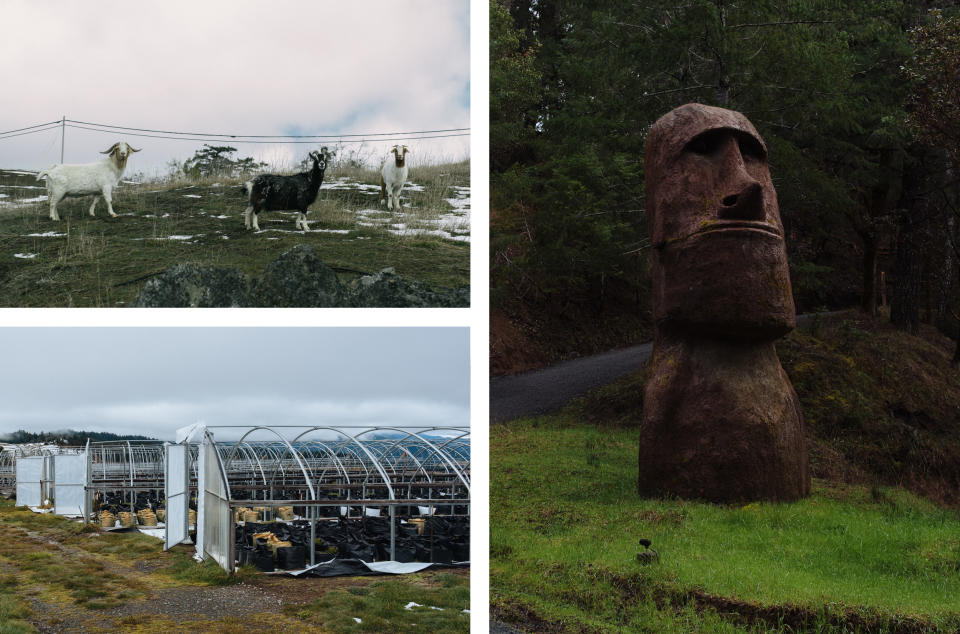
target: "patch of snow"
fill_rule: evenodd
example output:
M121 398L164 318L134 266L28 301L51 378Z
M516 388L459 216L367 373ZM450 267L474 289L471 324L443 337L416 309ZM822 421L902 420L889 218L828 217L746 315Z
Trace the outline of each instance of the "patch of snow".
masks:
M31 175L36 176L39 172L33 171L35 172L24 171L6 170L2 170L5 174L26 175Z
M190 235L170 235L165 239L175 240L191 240L196 236ZM165 238L156 238L159 239L163 239ZM201 235L203 234L198 234Z
M424 191L424 187L420 185L411 182L407 182L407 184L403 186L403 191L422 192Z
M0 189L46 189L46 186L37 186L15 185L0 185Z
M35 198L19 199L16 203L28 203L39 202L48 200L48 196L40 196Z
M412 610L415 607L422 607L422 605L411 601L406 605L404 609L410 611L408 610Z
M30 259L34 258L39 254L33 253L15 253L14 256L16 258L26 259Z
M26 234L26 237L60 237L68 235L64 233L60 233L53 231L49 231L44 233L38 233Z
M455 209L469 209L471 204L471 198L448 198L444 200L449 204Z
M362 620L361 619L357 617L353 617L353 619L356 623L361 624L362 622Z
M202 196L201 195L187 194L185 195L183 195L183 197L194 198L202 198Z
M221 214L222 215L214 216L213 217L213 218L220 219L225 219L229 218L229 216Z
M340 234L349 234L351 230L344 230L322 229L315 229L310 231L316 233L320 232Z

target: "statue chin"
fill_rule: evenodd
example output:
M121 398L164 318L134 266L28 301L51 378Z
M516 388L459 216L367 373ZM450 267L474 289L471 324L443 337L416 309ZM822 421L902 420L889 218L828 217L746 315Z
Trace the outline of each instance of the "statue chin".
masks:
M713 336L749 341L773 340L795 329L796 322L784 242L780 237L765 232L727 230L700 234L666 245L655 254L660 266L655 266L654 291L655 320L669 329L694 335Z

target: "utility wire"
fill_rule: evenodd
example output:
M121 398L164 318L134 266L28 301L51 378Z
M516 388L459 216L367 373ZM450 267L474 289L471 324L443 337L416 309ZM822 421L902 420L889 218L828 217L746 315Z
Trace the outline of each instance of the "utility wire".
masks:
M14 132L18 132L24 130L28 130L33 128L37 128L53 124L61 124L61 120L57 120L59 121L55 121L17 129L0 132L0 135L3 135Z
M470 128L462 128L382 133L354 134L312 135L251 135L172 131L128 127L88 122L66 119L65 121L69 123L108 128L165 134L187 135L200 137L257 138L302 138L325 139L336 139L348 137L370 137L429 134L470 131Z
M14 134L5 134L0 135L0 140L26 135L57 129L61 126L59 122L54 125L46 128L33 130Z
M337 137L333 137L326 142L353 143L362 143L372 141L398 141L431 139L470 136L469 132L448 134L374 139L369 138L344 140ZM222 138L172 136L127 132L126 136L154 138L173 140L208 141L223 142ZM304 141L282 140L254 140L234 139L237 143L260 144L316 144L322 142L319 140ZM112 133L116 134L117 130L98 128L71 124L67 124L66 128Z

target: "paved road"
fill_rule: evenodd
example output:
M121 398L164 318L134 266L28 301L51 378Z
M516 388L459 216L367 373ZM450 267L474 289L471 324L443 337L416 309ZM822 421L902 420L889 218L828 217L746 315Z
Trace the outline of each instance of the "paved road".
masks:
M492 378L490 384L490 413L491 423L498 423L522 417L552 412L562 407L565 403L594 389L610 383L642 367L652 352L652 342L587 357L575 359L529 372Z

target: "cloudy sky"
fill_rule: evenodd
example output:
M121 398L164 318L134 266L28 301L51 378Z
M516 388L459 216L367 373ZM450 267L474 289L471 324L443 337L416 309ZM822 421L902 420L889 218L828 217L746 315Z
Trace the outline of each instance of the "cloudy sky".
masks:
M283 0L167 0L142 4L115 0L45 0L5 0L0 6L0 74L4 95L0 116L0 133L62 119L153 130L236 135L338 135L428 131L469 127L469 4L467 0L363 0L359 2ZM127 172L163 175L168 161L188 158L203 144L202 140L164 140L115 131L95 131L66 127L65 163L91 161L120 138L143 151L134 155ZM50 130L0 137L0 168L41 169L60 161L60 127ZM318 145L336 146L334 140L295 145L241 143L231 138L209 142L234 145L240 154L282 166L292 166ZM466 158L469 153L469 136L399 141L411 148L411 164ZM372 141L369 137L361 144L347 144L341 149L377 163L393 142Z
M469 425L469 340L467 328L0 328L0 350L4 351L0 372L0 435L21 429L32 431L79 430L137 434L172 441L176 429L199 421L211 425L359 425L412 427Z

